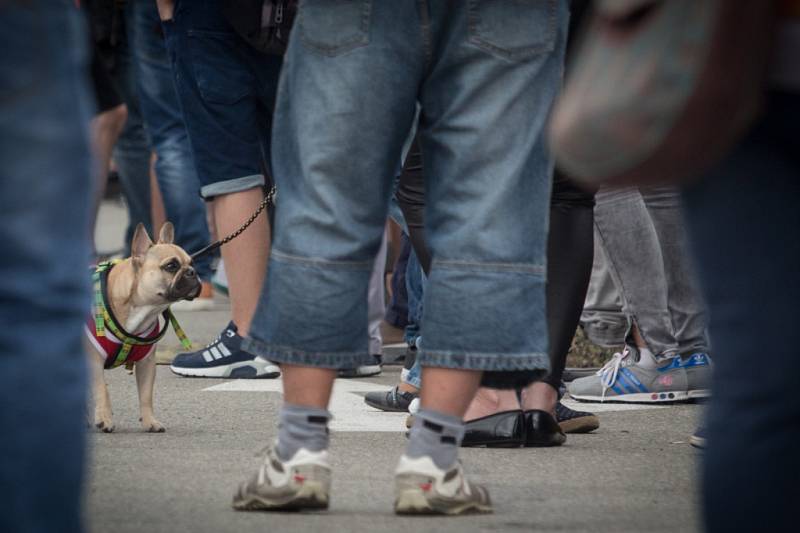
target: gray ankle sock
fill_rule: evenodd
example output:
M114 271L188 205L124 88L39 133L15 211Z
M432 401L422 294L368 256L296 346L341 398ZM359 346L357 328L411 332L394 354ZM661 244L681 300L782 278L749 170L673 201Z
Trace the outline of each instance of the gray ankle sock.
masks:
M301 447L314 452L322 451L328 448L329 436L327 425L330 418L330 413L324 409L284 403L279 414L279 429L277 449L278 457L282 460L290 460Z
M407 454L409 457L416 458L423 456L430 456L436 466L442 469L450 468L457 459L457 452L465 432L465 425L461 418L426 409L421 409L414 417L414 422L410 432Z

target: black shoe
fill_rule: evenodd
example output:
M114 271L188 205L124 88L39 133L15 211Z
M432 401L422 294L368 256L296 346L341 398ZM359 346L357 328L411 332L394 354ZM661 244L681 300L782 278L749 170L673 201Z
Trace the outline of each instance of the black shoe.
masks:
M525 443L525 447L538 447L561 446L566 440L566 436L562 431L557 421L550 413L540 410L530 410L524 412Z
M370 392L366 394L364 400L367 405L384 411L399 412L407 412L410 402L419 395L411 392L400 392L397 386L386 392Z
M587 433L595 430L599 428L599 418L595 414L588 412L576 411L571 409L564 405L559 401L556 406L556 419L562 431L566 434L573 433Z
M512 448L522 446L525 441L523 412L519 410L501 412L465 422L466 430L461 447L475 447L479 446Z

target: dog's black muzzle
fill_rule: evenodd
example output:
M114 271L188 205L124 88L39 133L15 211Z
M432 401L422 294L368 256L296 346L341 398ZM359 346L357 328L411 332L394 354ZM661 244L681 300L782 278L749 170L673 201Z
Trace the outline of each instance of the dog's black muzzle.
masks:
M192 300L200 294L202 287L201 282L195 270L192 266L188 266L181 269L174 279L168 291L167 296L171 301L186 300Z

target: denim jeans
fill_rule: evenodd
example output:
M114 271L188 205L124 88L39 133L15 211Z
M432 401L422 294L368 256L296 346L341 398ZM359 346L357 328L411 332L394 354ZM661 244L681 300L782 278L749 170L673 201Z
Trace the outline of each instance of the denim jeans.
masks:
M18 533L81 532L82 483L85 464L86 359L82 343L82 329L90 303L88 264L90 258L89 225L94 183L91 175L89 149L89 120L94 111L88 79L87 35L83 17L71 1L33 1L0 3L0 48L5 51L0 60L0 238L4 247L0 259L0 391L0 527L0 531Z
M646 189L628 188L603 189L596 196L595 223L610 270L623 302L623 308L631 324L635 323L651 351L658 357L709 351L706 337L707 317L689 252L679 191L672 187Z
M800 119L800 94L772 93L764 117L732 153L686 193L688 226L703 290L709 309L711 339L717 352L713 380L713 392L707 412L708 447L702 458L705 525L708 532L757 531L768 525L769 531L795 531L797 527L797 476L800 471L800 454L796 451L800 436L800 396L795 392L800 371L800 335L796 321L797 303L800 299L800 160L797 149Z
M156 166L156 175L163 199L167 218L175 225L175 242L190 253L201 249L210 242L204 202L199 195L200 186L195 169L189 142L172 76L171 65L160 29L160 22L155 2L131 1L126 4L126 31L136 86L136 94L150 144L157 155ZM201 278L209 281L212 271L210 254L197 259L194 266Z
M181 0L176 3L173 19L163 23L167 46L171 58L175 83L190 139L200 185L200 195L206 199L262 186L269 180L264 171L270 168L270 130L282 57L262 54L237 35L225 18L222 0Z
M544 125L561 80L568 14L566 1L521 2L476 0L455 2L349 0L333 2L309 0L301 4L279 84L272 160L280 195L270 267L246 349L284 363L342 369L368 363L366 293L373 259L380 244L398 159L420 102L419 136L426 161L426 226L433 262L425 296L424 345L419 356L424 366L531 373L549 368L545 314L545 249L552 164L543 139Z
M413 249L409 256L406 274L406 283L409 306L409 324L405 330L404 339L409 346L415 346L419 349L421 345L421 337L419 333L421 327L423 315L423 304L425 285L425 276L421 265ZM417 357L411 366L401 374L401 381L421 389L421 364Z
M385 312L384 319L386 322L398 328L407 328L409 311L408 308L408 297L406 283L406 278L407 266L411 250L411 246L405 231L401 231L400 251L394 264L391 285L392 290L390 300ZM390 214L390 218L397 221L396 217Z
M385 277L387 249L387 241L385 235L382 240L381 245L373 263L373 269L370 277L368 289L368 320L369 352L373 355L383 355L383 340L380 326L383 318L386 307L385 302Z
M585 334L592 343L605 347L615 348L624 344L629 328L628 320L622 309L622 302L617 288L611 276L609 261L603 250L601 239L596 227L594 227L594 255L590 281L580 321Z
M421 265L414 249L412 249L409 255L409 259L407 264L405 277L406 283L406 289L408 296L408 325L405 330L404 337L405 342L410 346L416 344L416 341L420 334L423 312L424 288L426 279Z
M116 49L116 62L113 75L127 108L128 114L127 119L113 151L113 159L116 164L128 212L128 225L125 236L125 256L130 255L130 247L136 224L143 223L150 235L154 235L151 218L151 203L150 162L151 152L136 91L136 83L129 43L123 39Z

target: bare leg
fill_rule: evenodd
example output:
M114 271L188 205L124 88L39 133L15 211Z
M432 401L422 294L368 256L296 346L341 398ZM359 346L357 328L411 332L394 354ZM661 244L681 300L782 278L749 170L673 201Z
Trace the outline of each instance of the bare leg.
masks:
M100 203L105 193L112 150L122 130L127 119L127 107L122 104L93 117L91 124L92 147L97 164L96 173L97 171L96 194L94 208L94 216L92 220L92 243L94 239L94 230Z
M522 390L522 403L523 409L528 410L536 409L548 412L555 417L555 409L558 399L558 391L549 384L544 382L536 382Z
M500 390L481 387L477 391L464 416L464 420L468 421L501 412L521 409L515 390Z
M421 408L427 409L453 416L463 418L479 386L482 375L482 371L456 369L433 367L423 367L422 372Z
M268 253L270 245L270 231L269 222L266 212L262 212L250 227L234 240L222 247L222 254L229 286L229 294L232 311L232 318L238 329L239 335L247 336L253 315L257 305L266 271ZM215 197L212 204L212 209L218 235L223 237L236 230L245 221L247 216L257 209L263 198L263 192L259 187L248 190ZM284 376L284 384L288 380Z
M142 427L149 432L164 432L165 428L154 416L153 404L154 384L156 373L156 361L154 353L135 364L135 372L139 397L140 409Z
M294 405L327 409L337 371L332 369L283 364L281 367L284 391L284 402Z

